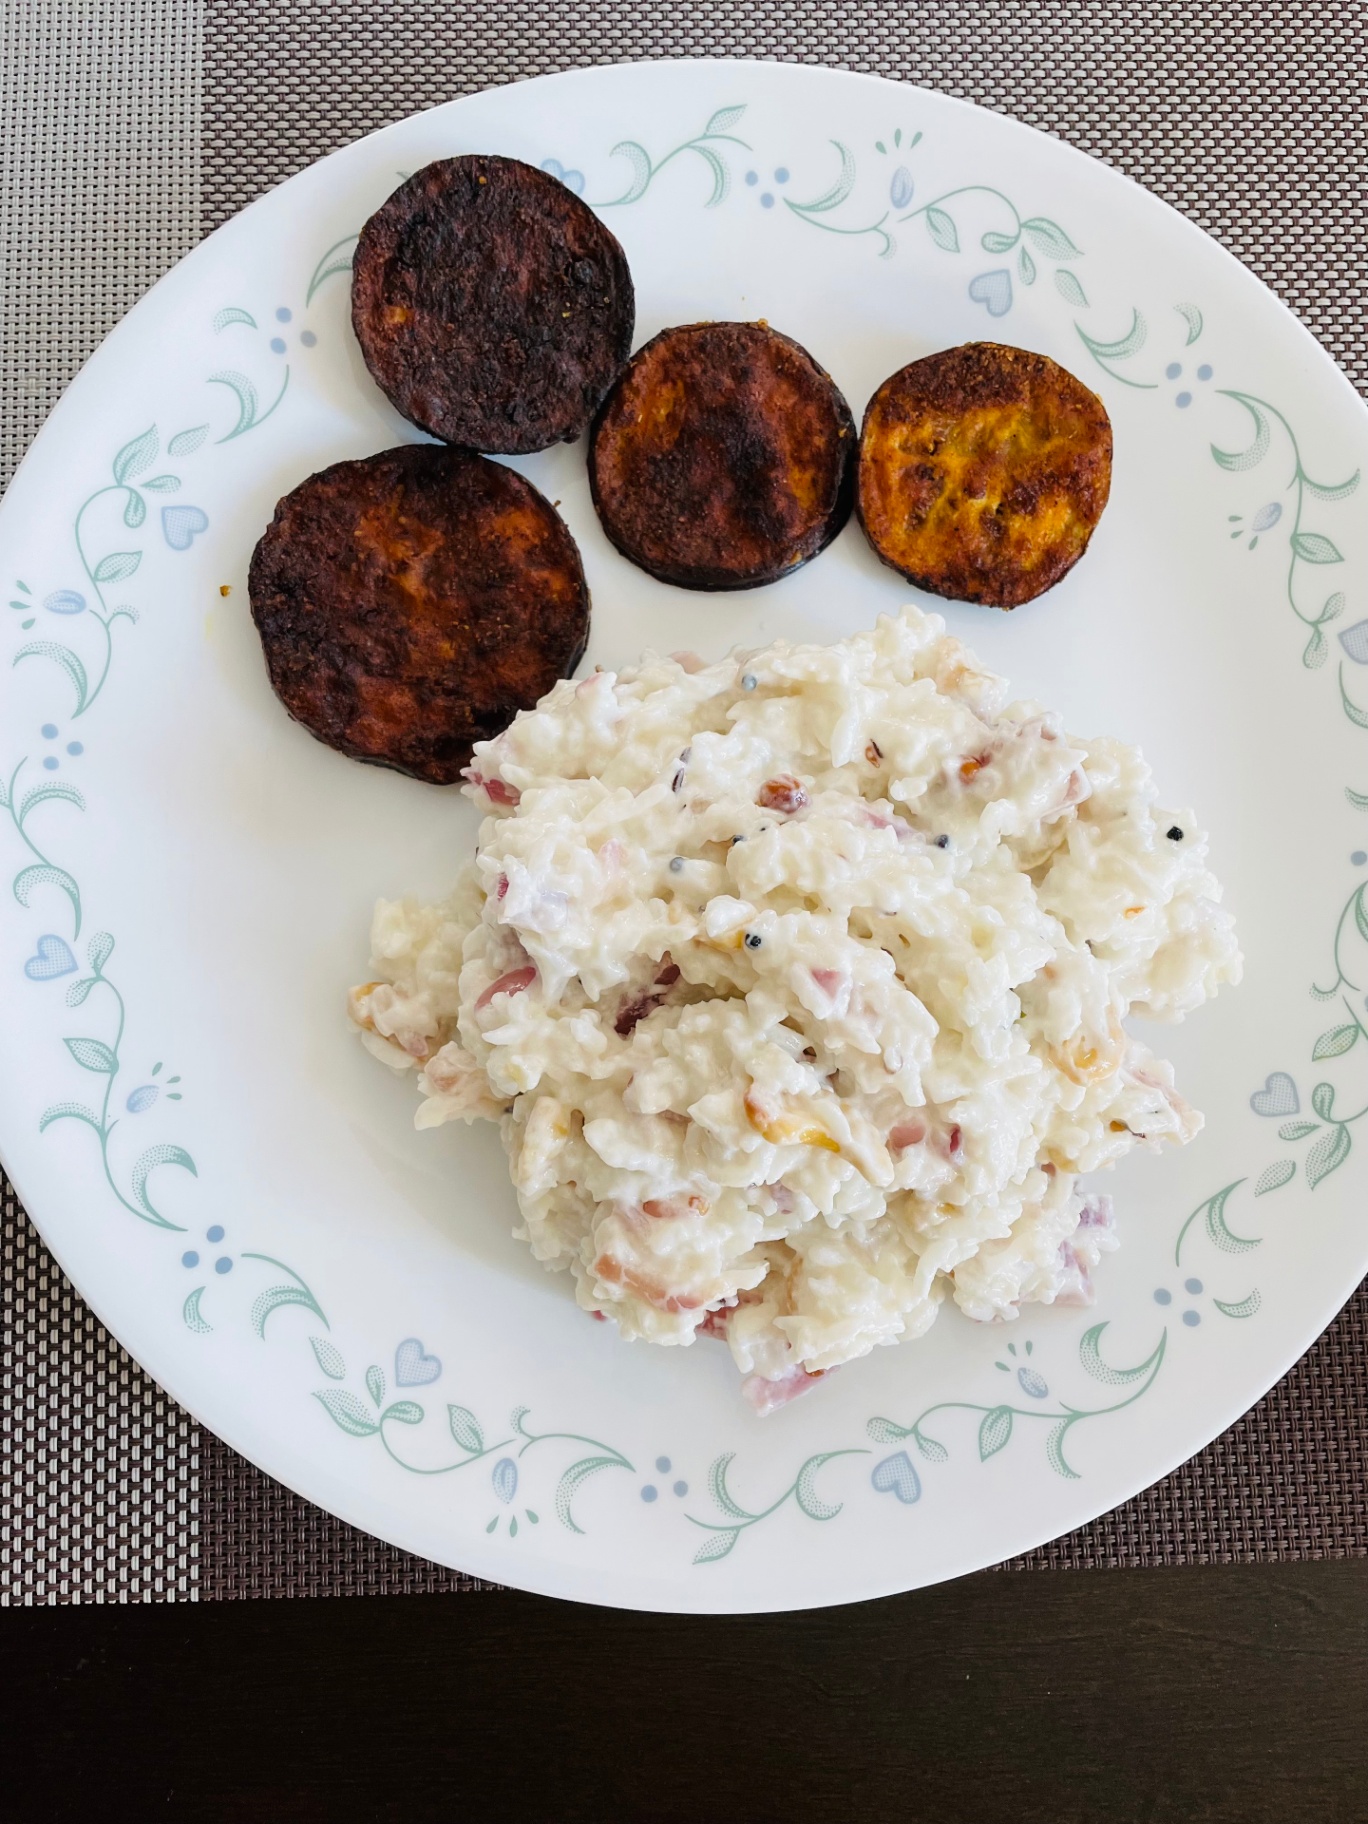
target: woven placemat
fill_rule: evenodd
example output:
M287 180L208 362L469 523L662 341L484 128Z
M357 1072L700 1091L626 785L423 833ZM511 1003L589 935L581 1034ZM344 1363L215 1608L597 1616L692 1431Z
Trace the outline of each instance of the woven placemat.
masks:
M1362 178L1368 152L1368 0L1255 9L1015 0L910 4L561 0L457 9L444 0L344 0L308 5L208 0L204 18L202 142L196 147L206 230L274 183L359 134L456 95L569 66L660 56L757 56L835 65L918 82L1014 115L1113 164L1164 197L1242 258L1298 312L1362 390L1368 393L1368 198ZM16 1206L5 1204L3 1248L8 1324L3 1396L6 1459L0 1600L207 1598L481 1588L357 1533L286 1492L183 1418L85 1313ZM1368 1555L1368 1293L1362 1289L1312 1351L1256 1409L1191 1463L1119 1510L1013 1565L1068 1568ZM85 1503L112 1476L142 1510L146 1549L110 1554L108 1525ZM131 32L150 15L193 12L168 0L103 0ZM6 374L0 449L8 454L37 420L16 415ZM90 318L56 305L48 347L67 349ZM10 88L0 85L0 144L11 141ZM80 173L59 184L68 206Z

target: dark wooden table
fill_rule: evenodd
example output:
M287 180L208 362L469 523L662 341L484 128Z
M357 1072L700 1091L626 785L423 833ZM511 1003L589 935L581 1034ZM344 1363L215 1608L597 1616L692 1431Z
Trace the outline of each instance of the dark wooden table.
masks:
M935 1820L937 1824L1258 1824L1368 1820L1368 1561L1138 1571L993 1573L879 1603L791 1616L727 1619L656 1617L577 1607L513 1594L11 1611L0 1622L6 1749L0 1773L0 1819L181 1819L281 1824L353 1821L704 1821Z

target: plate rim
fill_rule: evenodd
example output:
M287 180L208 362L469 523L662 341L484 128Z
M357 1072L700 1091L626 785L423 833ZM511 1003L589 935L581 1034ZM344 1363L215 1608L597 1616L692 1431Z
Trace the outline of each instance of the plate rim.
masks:
M133 322L154 310L158 297L185 265L222 236L235 234L289 185L312 177L331 162L431 114L454 114L467 104L514 92L573 86L589 77L626 80L639 75L706 71L724 79L729 73L798 73L798 80L862 88L872 84L903 97L922 97L971 119L987 116L996 126L1048 142L1052 155L1125 184L1141 196L1144 209L1160 208L1209 259L1212 249L1240 275L1239 282L1256 284L1298 334L1304 351L1313 350L1323 373L1328 372L1363 420L1368 421L1368 405L1333 356L1271 286L1212 235L1171 204L1113 165L1012 115L928 87L874 74L785 59L734 58L670 58L585 65L453 97L357 137L274 185L193 246L140 297L93 350L64 391L26 451L6 491L7 500L20 478L65 430L65 422L83 403L92 368ZM852 1593L812 1596L796 1591L793 1601L707 1601L707 1588L696 1586L703 1601L655 1602L629 1589L623 1593L565 1589L566 1582L600 1578L600 1572L536 1560L494 1562L491 1548L474 1538L460 1568L447 1557L432 1561L497 1582L508 1583L510 1570L517 1575L513 1587L560 1599L586 1602L599 1606L663 1613L779 1613L870 1600L924 1586L924 1580L896 1569L891 1558L884 1573ZM0 1159L21 1206L69 1281L102 1324L149 1378L195 1422L305 1501L321 1505L288 1471L240 1444L236 1425L211 1422L144 1363L86 1287L84 1269L66 1257L70 1250L55 1246L25 1191L22 1171L16 1175L4 1117L0 1112ZM1251 1394L1252 1382L1242 1383L1237 1409L1195 1446L1164 1453L1165 1469L1123 1481L1124 1493L1113 1494L1066 1530L1089 1523L1124 1503L1191 1460L1253 1408L1314 1345L1357 1290L1353 1285L1318 1301L1315 1331L1288 1353L1276 1372ZM353 1527L419 1556L432 1557L426 1546L406 1541L400 1526L378 1534L367 1519L357 1518L351 1501L330 1498L326 1510ZM960 1568L937 1573L936 1583L982 1568L981 1555L970 1550ZM1048 1526L1015 1551L1025 1553L1062 1535ZM1368 1233L1365 1229L1360 1252L1363 1271L1368 1269ZM687 1594L681 1580L679 1596Z

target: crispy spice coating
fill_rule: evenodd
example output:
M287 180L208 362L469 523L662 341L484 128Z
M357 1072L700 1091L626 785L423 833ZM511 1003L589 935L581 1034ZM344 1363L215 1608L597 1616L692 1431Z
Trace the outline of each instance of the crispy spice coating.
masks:
M520 474L471 452L418 443L335 465L311 477L284 497L251 558L249 595L272 686L290 714L323 742L354 758L391 767L432 783L453 783L471 758L472 742L494 736L578 664L588 638L589 597L576 544L554 508Z
M488 453L527 453L578 437L587 427L630 351L634 326L634 293L626 257L615 237L571 190L546 173L512 159L473 154L431 163L410 177L363 226L353 265L352 320L365 360L376 382L403 415L433 436Z
M762 323L707 322L667 329L638 351L603 406L594 430L589 472L593 497L607 536L627 558L660 580L698 590L742 589L772 582L817 555L840 531L852 510L855 437L850 407L829 377L799 344Z
M994 343L972 343L937 353L901 369L882 384L867 407L860 440L857 509L866 534L881 560L931 594L1011 609L1047 591L1081 558L1105 507L1110 485L1113 438L1102 401L1066 370L1045 356Z

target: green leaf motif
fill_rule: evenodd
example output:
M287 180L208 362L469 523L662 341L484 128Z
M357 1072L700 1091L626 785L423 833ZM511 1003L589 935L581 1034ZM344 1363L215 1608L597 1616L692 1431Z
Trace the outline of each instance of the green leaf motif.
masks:
M710 118L704 131L706 135L723 134L727 133L740 122L746 111L747 104L727 106L717 110Z
M582 1484L591 1477L605 1469L628 1467L623 1459L615 1455L600 1455L581 1459L569 1466L560 1478L555 1495L556 1512L563 1525L573 1532L582 1534L584 1530L573 1517L572 1503Z
M183 1321L188 1329L197 1334L209 1334L214 1328L201 1314L200 1303L206 1288L201 1286L192 1290L183 1303L182 1310Z
M69 1101L53 1105L46 1109L40 1119L38 1124L40 1133L53 1123L65 1119L74 1119L82 1121L98 1131L100 1122L94 1112L84 1105Z
M254 329L258 327L255 319L247 310L234 306L224 308L216 312L212 320L212 328L216 334L231 325L240 324Z
M729 171L724 161L711 149L701 144L695 144L691 148L710 168L713 180L713 188L704 206L710 208L717 207L724 201L729 189Z
M1347 717L1357 726L1368 729L1368 712L1352 701L1347 692L1344 681L1344 667L1342 661L1339 668L1339 686L1342 706Z
M1368 810L1368 794L1361 794L1346 786L1345 795L1350 804L1360 810Z
M919 1451L924 1458L934 1463L943 1463L949 1460L949 1450L938 1440L923 1433L919 1429L914 1429L912 1435Z
M840 142L834 140L830 142L837 151L841 160L840 172L833 186L810 203L790 205L796 212L806 215L812 215L826 213L836 208L847 199L854 187L857 167L853 154Z
M1147 326L1145 318L1138 310L1133 308L1131 326L1123 336L1111 342L1099 341L1078 327L1078 334L1093 355L1101 361L1117 361L1132 358L1144 345L1147 338Z
M58 664L70 678L76 693L76 715L80 714L86 706L88 698L88 680L84 666L75 652L55 642L43 640L32 642L18 649L13 660L14 666L27 657L45 657Z
M1057 261L1065 261L1081 257L1081 253L1064 230L1049 218L1033 217L1023 222L1022 228L1038 251Z
M1054 281L1057 289L1067 302L1077 308L1085 308L1089 304L1086 294L1075 274L1064 268L1056 268L1054 272Z
M1355 1022L1333 1028L1320 1036L1315 1044L1312 1055L1313 1062L1340 1056L1351 1049L1359 1037L1359 1027Z
M159 441L155 425L123 446L114 458L112 467L115 481L121 485L127 483L151 465L159 450Z
M1231 1230L1225 1218L1225 1209L1229 1198L1244 1180L1237 1180L1212 1197L1204 1207L1205 1226L1209 1238L1216 1247L1224 1252L1236 1253L1248 1251L1260 1245L1260 1239L1240 1236Z
M379 1429L358 1397L345 1389L331 1388L315 1392L314 1396L341 1430L356 1439L375 1435Z
M986 251L997 255L1011 250L1016 244L1018 236L999 231L986 231L981 238L981 246Z
M316 1361L321 1371L334 1381L343 1380L346 1372L344 1360L340 1352L330 1340L317 1336L310 1336L309 1342Z
M959 251L959 238L954 220L944 211L935 207L927 209L926 222L928 231L934 243L945 252L955 253Z
M1280 1160L1267 1167L1256 1182L1254 1194L1257 1197L1277 1189L1289 1182L1295 1176L1296 1165L1294 1160Z
M1305 1173L1308 1186L1313 1191L1318 1184L1345 1163L1351 1151L1351 1138L1347 1126L1336 1123L1325 1131L1308 1153L1305 1165Z
M317 263L307 288L305 302L307 307L322 284L332 276L349 272L352 268L354 252L359 236L354 234L343 238L326 250Z
M1328 646L1319 624L1313 626L1306 646L1302 655L1302 664L1308 669L1316 669L1324 664L1328 656Z
M135 490L130 489L126 499L123 517L125 525L132 529L136 529L142 525L146 516L146 505L141 495Z
M1244 472L1258 465L1267 454L1271 439L1271 429L1269 421L1262 411L1248 397L1241 395L1230 395L1236 398L1254 423L1255 429L1254 440L1246 450L1238 452L1224 451L1214 444L1210 446L1212 456L1218 465L1229 472Z
M312 1295L306 1288L290 1284L281 1284L264 1290L254 1301L250 1311L250 1321L258 1336L264 1340L265 1329L268 1319L276 1310L291 1306L298 1306L321 1318L323 1314Z
M424 1408L413 1400L400 1400L391 1404L382 1415L382 1419L415 1426L423 1421L424 1415Z
M1018 269L1022 283L1028 286L1034 283L1037 275L1035 263L1024 244L1020 249L1018 260Z
M167 473L148 478L141 484L144 489L160 493L178 491L181 485L180 479L175 475Z
M1014 1416L1010 1407L1000 1405L986 1412L979 1427L978 1444L980 1459L985 1461L1005 1448L1012 1435Z
M115 947L115 940L109 932L98 932L91 938L88 948L88 958L91 969L99 974L107 962Z
M1356 925L1360 935L1368 941L1368 907L1365 903L1365 888L1360 887L1357 892L1354 903Z
M873 1417L866 1424L866 1433L874 1442L885 1443L900 1441L911 1435L912 1428L901 1426L884 1417Z
M385 1390L385 1377L381 1369L376 1365L372 1365L367 1369L365 1377L367 1389L373 1402L377 1408L382 1404Z
M735 1528L724 1532L720 1531L713 1534L695 1553L692 1561L695 1565L715 1562L727 1556L732 1550L740 1535L741 1528Z
M112 1074L118 1069L118 1061L115 1053L105 1042L93 1038L77 1037L64 1039L64 1043L73 1059L85 1070L103 1074Z
M1046 1455L1052 1469L1061 1476L1070 1479L1080 1479L1078 1472L1072 1468L1064 1454L1063 1445L1068 1432L1075 1421L1075 1414L1060 1420L1051 1430L1046 1441Z
M624 141L612 147L612 155L625 157L633 171L627 190L619 197L613 200L615 205L624 205L633 203L646 193L651 181L653 170L651 159L643 146L636 142Z
M77 979L68 988L65 996L66 1006L73 1008L81 1006L100 978L93 976Z
M1346 481L1338 484L1322 484L1305 475L1302 476L1303 483L1309 492L1318 498L1328 502L1335 502L1349 497L1355 492L1361 479L1360 473L1357 469Z
M1304 1138L1317 1130L1317 1123L1304 1121L1292 1121L1283 1124L1278 1130L1279 1138L1286 1142L1293 1142Z
M709 1485L713 1500L720 1509L735 1518L748 1519L749 1515L732 1497L727 1486L727 1472L735 1453L725 1453L714 1460L709 1469Z
M167 447L168 454L176 458L194 453L203 443L208 433L207 424L189 428L172 436Z
M1235 1319L1244 1319L1252 1316L1260 1309L1262 1301L1259 1291L1256 1287L1246 1298L1237 1302L1228 1302L1213 1298L1214 1305L1226 1316Z
M826 1521L835 1517L842 1511L843 1503L829 1501L818 1495L815 1486L815 1475L834 1453L828 1452L810 1457L800 1468L795 1483L794 1492L797 1505L807 1517L816 1521Z
M25 794L18 807L17 816L18 822L22 826L32 809L42 802L56 800L73 803L81 810L85 810L85 801L77 788L63 781L52 781L33 788Z
M1080 1364L1092 1378L1106 1385L1116 1387L1131 1384L1144 1378L1155 1364L1156 1355L1162 1353L1162 1343L1143 1363L1131 1368L1118 1368L1105 1361L1100 1352L1100 1341L1110 1322L1105 1320L1087 1329L1080 1341L1079 1350Z
M108 554L98 562L92 574L95 582L100 584L125 580L133 575L140 565L142 552L138 551L123 551Z
M449 1428L454 1439L460 1448L473 1456L480 1454L484 1448L483 1431L472 1412L457 1404L448 1404L447 1409Z
M1327 1082L1322 1082L1314 1086L1312 1093L1312 1104L1316 1113L1323 1121L1332 1122L1335 1092L1333 1085Z
M174 1165L197 1177L198 1173L194 1160L181 1146L162 1142L149 1148L136 1161L131 1174L131 1184L136 1201L149 1216L166 1226L170 1226L152 1204L147 1191L148 1179L155 1170L164 1165Z
M1291 547L1297 556L1310 563L1323 565L1343 562L1342 554L1330 539L1322 534L1298 531L1293 534L1290 541Z
M49 863L35 864L26 867L15 877L12 890L17 902L27 908L30 904L30 896L38 887L46 885L56 887L66 895L71 904L75 918L74 935L79 934L81 919L81 902L78 884L66 870Z
M1327 624L1340 616L1346 605L1346 597L1342 591L1335 591L1327 598L1317 624Z
M1202 334L1204 321L1202 313L1198 307L1189 303L1180 303L1173 308L1183 318L1187 326L1186 346L1191 346Z

